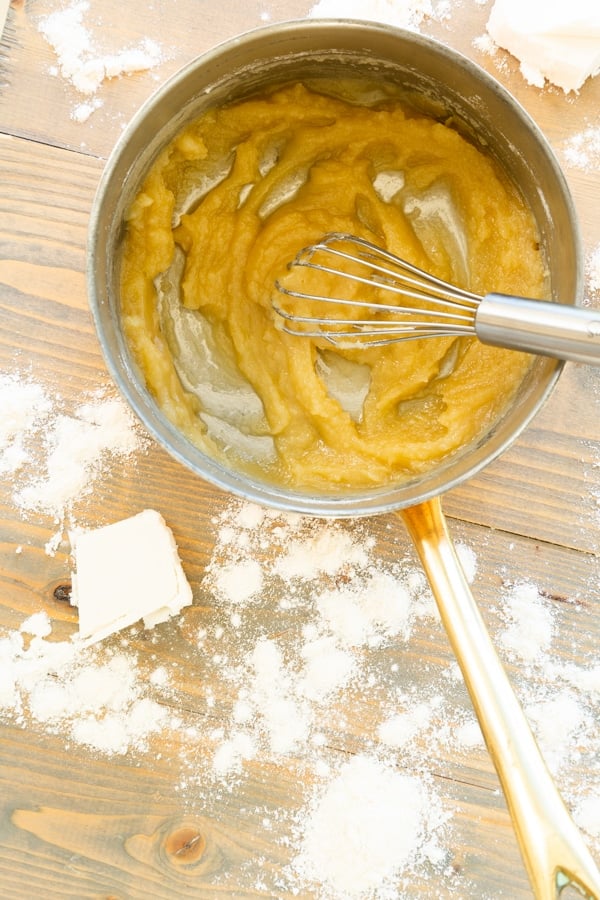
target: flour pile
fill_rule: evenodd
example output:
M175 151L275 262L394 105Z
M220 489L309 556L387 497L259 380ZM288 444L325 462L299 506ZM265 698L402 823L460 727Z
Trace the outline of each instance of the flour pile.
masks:
M562 145L562 154L565 164L569 167L595 173L600 169L600 125L589 125L582 130L568 137Z
M300 851L293 865L302 876L322 885L321 892L346 897L366 896L375 889L379 894L386 885L393 891L395 878L402 871L437 862L443 852L432 838L449 817L444 811L435 793L419 777L400 773L395 769L366 756L358 756L342 767L338 775L334 777L309 811L300 844Z
M72 118L79 122L86 121L93 112L102 106L103 102L97 95L98 90L106 80L149 70L160 64L162 60L162 53L159 43L149 38L144 38L138 44L114 51L102 52L97 48L93 34L83 21L90 10L90 3L85 0L77 1L46 16L39 22L39 31L55 52L57 59L57 69L51 70L53 74L60 74L86 100L76 104L72 111Z
M178 726L178 719L167 712L167 707L156 700L153 693L163 700L169 683L153 673L143 675L132 653L96 650L68 641L47 640L53 629L47 613L35 613L21 624L20 629L0 638L0 718L20 724L32 722L50 734L59 734L67 740L108 755L147 751L150 737L154 734Z
M60 397L50 397L48 391L30 377L16 373L0 374L0 474L10 482L13 503L26 514L39 513L52 516L60 527L46 549L52 555L61 537L64 526L75 504L92 491L96 482L105 472L111 461L133 457L145 447L145 439L127 407L113 391L106 389L94 390L70 413L64 412L64 403Z

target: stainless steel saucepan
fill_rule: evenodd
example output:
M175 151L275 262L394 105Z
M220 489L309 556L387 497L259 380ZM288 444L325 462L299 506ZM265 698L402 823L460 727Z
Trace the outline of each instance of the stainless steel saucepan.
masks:
M119 322L119 252L125 212L155 156L184 125L210 107L250 95L268 83L316 77L343 77L352 74L399 84L416 105L443 119L449 111L458 127L494 155L518 187L537 220L550 276L553 299L582 302L582 256L575 214L563 176L542 134L524 111L498 83L470 61L442 45L416 34L364 22L317 19L279 24L245 34L205 54L169 79L134 117L112 153L100 183L90 222L88 258L88 284L90 303L107 365L122 393L151 433L171 454L204 479L243 498L282 509L320 516L350 517L397 511L407 526L423 564L502 785L535 896L541 900L555 898L571 882L587 897L600 898L600 875L551 778L472 597L443 518L440 496L484 467L513 442L536 414L557 381L563 363L538 356L509 409L476 444L466 447L418 478L394 486L324 495L299 493L233 470L190 443L157 406L129 352Z

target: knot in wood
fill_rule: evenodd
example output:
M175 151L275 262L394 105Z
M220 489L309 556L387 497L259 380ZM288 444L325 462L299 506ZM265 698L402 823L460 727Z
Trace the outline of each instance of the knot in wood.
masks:
M203 835L196 829L190 826L185 826L179 828L166 837L164 847L168 860L175 865L187 865L196 864L201 858L206 848L206 841Z
M72 590L72 585L69 583L60 583L54 587L53 593L53 597L55 601L62 602L70 602Z

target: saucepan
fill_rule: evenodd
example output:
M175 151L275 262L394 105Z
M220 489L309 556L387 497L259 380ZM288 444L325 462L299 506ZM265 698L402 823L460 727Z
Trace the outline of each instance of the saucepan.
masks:
M478 440L440 462L424 475L375 489L307 493L275 485L259 475L239 471L197 447L170 421L152 396L124 338L120 317L119 258L126 212L156 155L186 123L207 109L252 95L264 86L285 81L342 77L349 72L399 85L414 105L443 120L451 115L455 126L490 152L510 176L536 218L554 301L575 304L581 302L583 285L581 248L573 205L563 175L543 135L518 103L491 77L475 64L442 44L413 33L369 23L347 20L307 20L282 23L250 32L219 46L183 68L156 92L131 121L111 155L100 183L91 215L88 250L88 287L91 309L107 365L119 389L152 435L178 460L204 479L249 501L316 516L349 517L396 512L404 520L426 572L498 774L535 895L543 900L556 897L567 883L591 897L600 897L600 874L554 784L488 634L459 563L442 512L440 497L491 462L519 436L550 394L561 372L562 362L538 356L507 409Z

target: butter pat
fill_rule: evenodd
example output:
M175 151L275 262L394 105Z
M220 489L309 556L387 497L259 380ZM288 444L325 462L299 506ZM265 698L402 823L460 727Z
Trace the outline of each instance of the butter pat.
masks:
M192 603L192 592L182 568L174 538L161 515L153 510L146 510L130 518L93 530L77 534L73 539L73 552L76 569L73 575L71 603L79 608L79 636L88 643L93 643L142 619L147 628L165 621Z
M522 74L529 83L542 88L546 79L567 92L579 90L588 77L596 75L600 70L600 2L596 0L501 0L495 0L487 26L488 32L496 44L508 51L519 60Z

